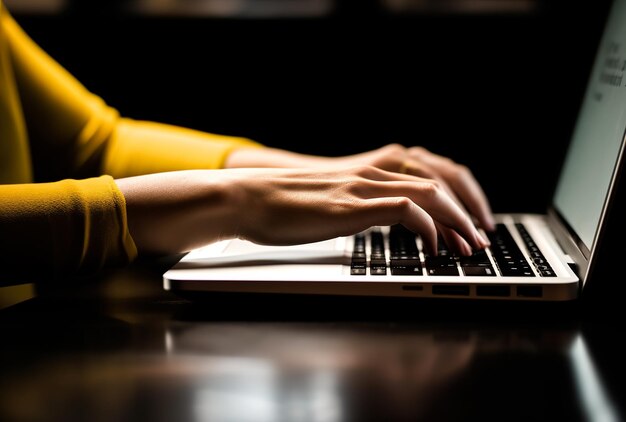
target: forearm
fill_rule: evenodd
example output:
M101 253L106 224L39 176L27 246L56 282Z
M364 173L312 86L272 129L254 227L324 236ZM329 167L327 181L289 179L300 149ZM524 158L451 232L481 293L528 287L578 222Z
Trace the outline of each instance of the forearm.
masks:
M129 230L141 254L168 254L184 252L211 242L234 237L238 231L237 205L235 189L229 185L229 178L214 170L190 170L152 174L150 175L117 179L116 183L126 200Z

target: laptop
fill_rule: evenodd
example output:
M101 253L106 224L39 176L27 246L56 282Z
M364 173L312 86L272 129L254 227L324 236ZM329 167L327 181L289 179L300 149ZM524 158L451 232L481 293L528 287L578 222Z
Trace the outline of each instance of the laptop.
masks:
M497 231L486 234L492 243L490 247L469 257L460 257L449 253L441 241L438 256L428 256L423 249L420 238L401 226L373 227L361 233L310 244L291 246L264 246L237 239L218 242L189 252L163 276L164 288L183 295L195 292L224 292L429 297L510 300L565 301L577 299L588 284L601 249L615 222L607 216L616 201L619 176L624 165L624 139L626 127L626 79L622 79L626 66L626 0L616 0L611 9L560 175L555 186L552 201L545 214L496 214Z

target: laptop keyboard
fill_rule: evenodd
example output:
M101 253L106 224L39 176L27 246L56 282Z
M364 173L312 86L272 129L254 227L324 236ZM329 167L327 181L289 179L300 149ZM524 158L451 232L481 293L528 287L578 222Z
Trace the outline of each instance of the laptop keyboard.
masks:
M550 277L557 276L527 231L523 224L519 223L515 225L524 244L530 262L521 251L505 224L497 224L495 231L487 234L491 243L489 251L493 261L485 250L478 251L468 257L458 256L450 252L443 241L438 241L438 256L430 256L420 249L419 237L400 225L390 226L388 240L379 229L355 235L351 266L351 275L366 275L368 271L373 276L383 276L389 273L394 276L418 275L441 276L489 276L533 277L537 276ZM370 253L368 259L366 246L367 240L369 236ZM388 241L389 256L386 255L386 241Z

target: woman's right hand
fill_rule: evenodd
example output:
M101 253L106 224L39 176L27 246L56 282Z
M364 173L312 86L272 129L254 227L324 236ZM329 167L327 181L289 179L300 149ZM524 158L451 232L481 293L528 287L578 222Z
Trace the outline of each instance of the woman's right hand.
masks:
M373 226L399 224L420 235L428 252L436 254L437 234L441 234L452 250L464 255L488 245L472 223L471 219L457 204L437 181L364 166L343 169L254 169L196 170L162 173L115 180L126 198L129 229L140 253L166 254L183 252L218 240L239 238L262 244L287 245L319 241L354 234Z

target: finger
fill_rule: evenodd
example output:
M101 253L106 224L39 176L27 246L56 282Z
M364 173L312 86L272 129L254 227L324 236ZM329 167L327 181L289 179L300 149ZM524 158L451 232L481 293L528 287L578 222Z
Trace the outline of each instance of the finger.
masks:
M491 231L495 229L495 224L490 206L486 196L479 184L468 169L467 171L454 178L447 181L467 208L469 212L477 218L481 226L486 230Z
M437 256L437 229L432 217L423 209L407 197L384 197L382 198L373 198L364 200L361 204L361 215L356 217L359 219L359 224L363 224L368 227L377 226L387 226L395 224L401 224L409 230L421 236L426 251L433 256Z
M440 183L442 187L450 197L463 212L467 213L465 209L465 203L457 196L455 191L438 173L428 166L420 163L416 163L412 160L406 164L407 170L416 174L404 174L383 170L379 168L366 166L358 169L357 173L363 177L367 178L374 181L392 181L421 182L428 182L431 180L436 180ZM489 210L489 215L491 215ZM485 240L481 237L483 241Z
M431 167L410 157L402 160L398 169L398 172L402 174L407 174L423 178L434 178L436 175Z
M434 172L430 172L425 166L418 172L423 173L423 176L419 174L401 173L395 171L391 171L369 166L363 166L352 170L359 176L374 181L393 181L422 182L431 180L440 177Z
M457 233L449 228L437 223L435 223L440 235L447 246L452 252L458 253L464 256L472 256L473 251L469 244Z
M470 170L466 166L460 165L448 158L438 155L419 147L414 147L409 149L409 155L420 161L431 168L443 177L463 203L470 213L476 217L483 228L490 231L495 229L493 214L487 198L482 188Z
M405 160L404 168L406 169L406 174L407 174L422 178L436 180L442 184L442 186L450 196L457 204L460 207L465 211L465 205L457 195L456 193L443 177L434 169L430 166L411 160Z
M365 197L404 197L409 198L432 216L434 220L456 231L464 237L473 248L482 249L488 245L474 226L468 216L463 211L445 192L436 181L417 181L405 182L401 181L381 182L372 181L359 187L359 194Z
M454 191L443 178L430 168L428 166L418 163L413 160L405 160L406 173L399 173L384 170L374 167L368 167L358 168L357 173L362 177L376 181L396 181L419 182L427 182L431 180L435 180L439 182L446 192L464 212L466 211L463 202L457 196Z
M403 162L399 160L390 170L378 167L370 166L361 166L353 170L357 175L371 180L382 181L392 181L396 180L411 181L424 178L422 176L403 173L398 172Z
M408 155L420 161L431 162L436 160L441 163L448 161L452 161L450 158L434 153L423 147L415 146L407 149Z
M373 167L366 166L356 169L356 173L360 176L375 181L397 181L422 182L431 180L435 180L441 183L443 187L450 196L458 202L459 206L462 206L462 203L449 185L438 172L428 166L410 159L404 161L404 172L395 172Z

